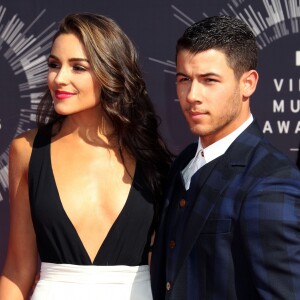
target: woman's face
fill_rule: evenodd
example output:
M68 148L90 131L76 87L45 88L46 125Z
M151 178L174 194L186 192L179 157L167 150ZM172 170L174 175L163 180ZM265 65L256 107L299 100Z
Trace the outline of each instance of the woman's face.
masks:
M61 34L54 41L48 61L49 68L48 73L48 86L50 90L54 104L55 111L59 114L64 115L69 115L91 110L97 109L100 104L100 85L97 81L95 76L91 68L90 62L88 61L84 47L80 40L73 34Z

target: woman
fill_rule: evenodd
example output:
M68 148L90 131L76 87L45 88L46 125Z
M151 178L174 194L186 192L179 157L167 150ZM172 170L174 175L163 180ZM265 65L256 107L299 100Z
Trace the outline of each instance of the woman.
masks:
M137 62L136 52L131 42L114 21L103 16L87 13L70 15L64 18L54 39L49 59L48 90L41 101L38 112L38 129L26 132L12 141L10 150L9 173L11 212L10 237L7 258L0 286L0 299L25 299L30 292L37 270L37 253L41 260L41 275L31 299L152 299L147 261L149 248L164 182L170 164L171 156L158 132L158 121L147 93Z

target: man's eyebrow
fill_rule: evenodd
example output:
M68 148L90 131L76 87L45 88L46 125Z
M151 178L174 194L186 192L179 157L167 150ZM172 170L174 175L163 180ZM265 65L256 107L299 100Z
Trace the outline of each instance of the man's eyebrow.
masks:
M198 74L195 76L200 77L206 77L211 76L222 77L218 74L213 72L207 72L209 73ZM179 73L176 73L176 77L179 76L189 77L190 76L186 74L181 72L177 72Z
M176 73L176 77L179 76L189 77L188 76L188 75L181 72L177 72L179 73Z

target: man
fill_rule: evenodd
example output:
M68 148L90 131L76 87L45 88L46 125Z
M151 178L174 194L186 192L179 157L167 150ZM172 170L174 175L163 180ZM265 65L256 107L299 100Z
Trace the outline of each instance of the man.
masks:
M257 58L257 50L255 38L251 30L237 18L225 16L218 16L205 19L189 27L178 41L176 50L177 66L177 93L183 113L192 132L199 137L198 143L190 145L178 156L172 167L163 211L153 251L151 271L153 295L155 300L169 299L174 300L270 299L291 300L300 299L300 174L298 169L283 155L270 145L263 135L250 110L250 97L255 91L258 79L256 68Z

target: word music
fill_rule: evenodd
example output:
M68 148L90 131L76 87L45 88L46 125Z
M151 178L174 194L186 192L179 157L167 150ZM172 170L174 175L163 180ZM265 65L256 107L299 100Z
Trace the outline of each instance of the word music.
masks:
M275 113L279 112L284 113L288 108L291 113L299 113L300 111L300 99L295 100L291 99L289 102L282 99L279 101L275 99L273 101L273 113Z

